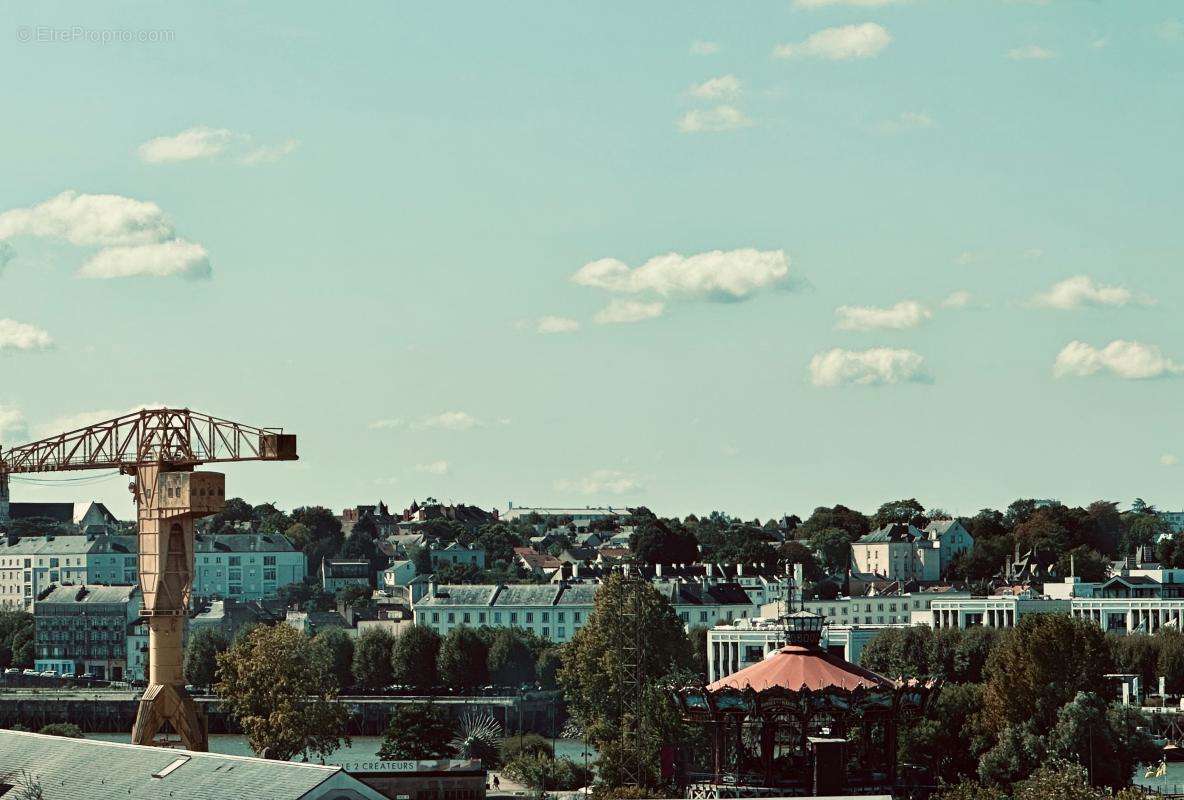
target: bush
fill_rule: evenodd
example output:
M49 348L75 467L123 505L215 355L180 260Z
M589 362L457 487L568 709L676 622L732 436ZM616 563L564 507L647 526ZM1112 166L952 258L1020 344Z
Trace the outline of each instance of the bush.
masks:
M501 746L501 754L503 762L509 762L521 755L543 755L553 758L554 754L553 748L547 739L538 734L528 733L515 736L511 736L504 739Z
M53 723L44 726L38 730L39 734L81 739L85 737L80 727L72 723Z
M541 753L522 753L505 765L502 771L512 779L538 794L551 790L568 791L586 786L591 780L591 770L579 765L567 758L556 759Z

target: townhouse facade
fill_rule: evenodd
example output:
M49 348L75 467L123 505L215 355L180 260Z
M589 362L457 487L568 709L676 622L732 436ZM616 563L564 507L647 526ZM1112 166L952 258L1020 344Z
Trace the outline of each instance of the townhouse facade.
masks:
M454 541L442 548L430 550L431 567L437 569L444 565L471 565L484 570L486 563L486 555L484 550L474 547L467 547Z
M957 520L932 521L923 531L912 524L898 523L873 530L851 544L851 564L854 572L883 578L894 581L914 581L929 583L938 581L943 577L954 558L973 549L973 538Z
M47 589L33 604L35 635L35 668L39 670L55 670L63 675L88 674L107 680L130 680L144 678L147 654L147 630L141 618L142 597L136 586L61 586Z
M87 536L73 535L0 540L0 608L30 610L36 596L51 585L132 585L138 582L137 562L138 546L136 536L104 535ZM220 599L230 597L246 600L261 599L274 596L279 587L302 580L305 573L305 556L281 535L236 534L221 536L196 536L193 595L199 599Z

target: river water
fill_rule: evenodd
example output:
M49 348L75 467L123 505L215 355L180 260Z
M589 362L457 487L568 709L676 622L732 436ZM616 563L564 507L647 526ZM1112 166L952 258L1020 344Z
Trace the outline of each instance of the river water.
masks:
M349 747L343 747L326 757L324 763L347 766L377 760L377 753L381 746L382 737L376 736L354 736ZM210 752L251 757L253 754L244 737L236 734L211 734L209 738ZM558 739L553 740L556 756L566 757L581 764L584 759L584 743L578 740ZM130 735L120 733L88 733L85 738L97 740L129 743ZM594 754L589 752L589 760L594 759ZM1184 784L1184 773L1180 780Z

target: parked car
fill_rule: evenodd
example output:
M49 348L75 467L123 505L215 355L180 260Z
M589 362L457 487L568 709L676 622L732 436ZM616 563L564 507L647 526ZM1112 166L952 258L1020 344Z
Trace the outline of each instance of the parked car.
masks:
M3 674L7 676L18 676L21 674L21 670L18 668L12 667L5 669Z
M43 677L51 678L55 678L59 677L59 673L55 670L51 669L46 669L39 674Z
M25 676L38 677L41 673L36 670L30 668L26 668L21 673Z

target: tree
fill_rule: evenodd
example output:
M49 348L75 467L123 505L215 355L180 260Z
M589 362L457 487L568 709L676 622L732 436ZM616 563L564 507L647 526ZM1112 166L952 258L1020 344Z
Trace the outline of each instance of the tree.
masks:
M354 640L344 629L336 627L327 627L314 637L312 644L316 656L334 678L338 689L342 690L354 684L353 667L354 649Z
M421 691L428 690L439 684L438 658L441 642L439 635L433 630L425 626L416 625L402 632L395 641L391 659L394 681L400 684L409 685Z
M690 650L682 624L672 606L648 583L639 583L614 574L596 592L593 612L564 649L560 679L569 707L586 731L587 738L600 752L599 768L602 778L610 787L622 784L627 773L626 759L641 760L643 786L654 787L660 785L658 757L662 745L678 743L689 734L661 688L661 681L680 673L686 680L691 665ZM640 690L630 687L633 670L628 653L634 652L639 631L644 631L645 645L638 654L637 674L642 676Z
M929 519L925 515L925 508L915 499L888 501L881 505L869 522L874 530L894 524L912 524L922 529L929 523Z
M290 762L296 755L325 757L350 739L345 733L348 712L345 706L336 702L336 682L324 660L316 657L308 637L289 625L257 626L218 657L219 682L215 689L222 699L223 707L240 725L255 756Z
M392 665L392 656L397 639L384 629L378 628L367 631L359 637L354 648L352 668L353 675L358 684L369 689L381 689L396 681Z
M453 725L439 715L429 703L399 704L391 716L385 736L378 754L380 760L423 760L449 758L455 753L451 743L454 735Z
M513 548L522 546L524 540L507 525L499 522L486 525L480 528L474 544L485 552L487 564L499 561L510 561L514 558Z
M820 555L823 567L830 574L845 573L849 564L852 539L850 534L841 528L831 527L814 532L808 540L809 547Z
M861 513L848 508L842 505L837 505L832 508L821 506L815 509L812 514L800 528L800 538L807 538L819 531L831 528L838 528L845 531L851 540L858 538L869 532L870 526L868 518Z
M1109 571L1110 561L1099 552L1086 545L1080 545L1064 553L1057 560L1057 574L1068 576L1072 574L1087 582L1100 582L1105 580Z
M345 540L341 548L340 554L341 558L356 560L367 561L369 565L369 582L371 587L375 586L376 575L388 565L389 559L378 546L376 539L364 530L359 530L356 524L354 529ZM365 516L362 520L368 520L373 526L373 519Z
M1090 784L1116 790L1128 786L1138 763L1155 763L1160 753L1144 729L1148 722L1140 713L1128 707L1109 708L1106 702L1096 695L1082 692L1058 711L1056 724L1048 736L1048 753L1087 768Z
M696 537L675 520L672 525L669 521L654 518L643 518L630 537L630 548L640 561L651 564L660 563L666 564L693 563L699 560L699 549Z
M1030 725L1006 725L999 733L998 739L994 746L982 756L978 769L979 778L985 783L1007 788L1015 782L1028 776L1044 761L1045 749L1040 737L1033 732Z
M1097 625L1062 614L1035 614L1022 616L1018 623L991 652L986 668L987 681L984 696L984 717L997 731L1008 725L1032 724L1038 736L1053 727L1058 709L1082 691L1102 695L1107 685L1103 676L1113 670L1104 635Z
M438 656L438 666L440 679L446 686L469 689L486 685L489 681L488 658L489 647L485 638L477 630L461 625L450 630L441 643Z
M11 667L28 668L33 667L32 650L34 623L33 615L23 611L0 611L0 669Z
M865 667L886 676L912 678L921 678L935 675L931 660L931 647L935 634L934 630L923 625L898 628L884 628L870 640L861 653L860 662Z
M1176 694L1184 691L1184 633L1168 630L1162 630L1154 637L1158 644L1157 673L1165 678L1165 688L1169 693ZM1152 685L1149 680L1146 685Z
M538 685L543 689L552 690L558 688L558 672L562 664L562 659L559 647L548 647L541 650L536 661L536 677Z
M306 556L308 570L310 575L315 575L320 569L324 558L337 556L343 544L341 523L329 509L317 506L297 508L290 514L293 524L302 525L307 532L307 540L302 549Z
M492 680L498 686L511 687L534 682L536 678L535 666L536 659L529 641L523 632L512 628L501 628L493 635L488 654L488 670Z
M219 629L208 627L200 627L190 633L184 656L183 671L185 679L188 683L196 686L207 687L213 685L217 677L217 655L225 651L229 645L224 634Z

